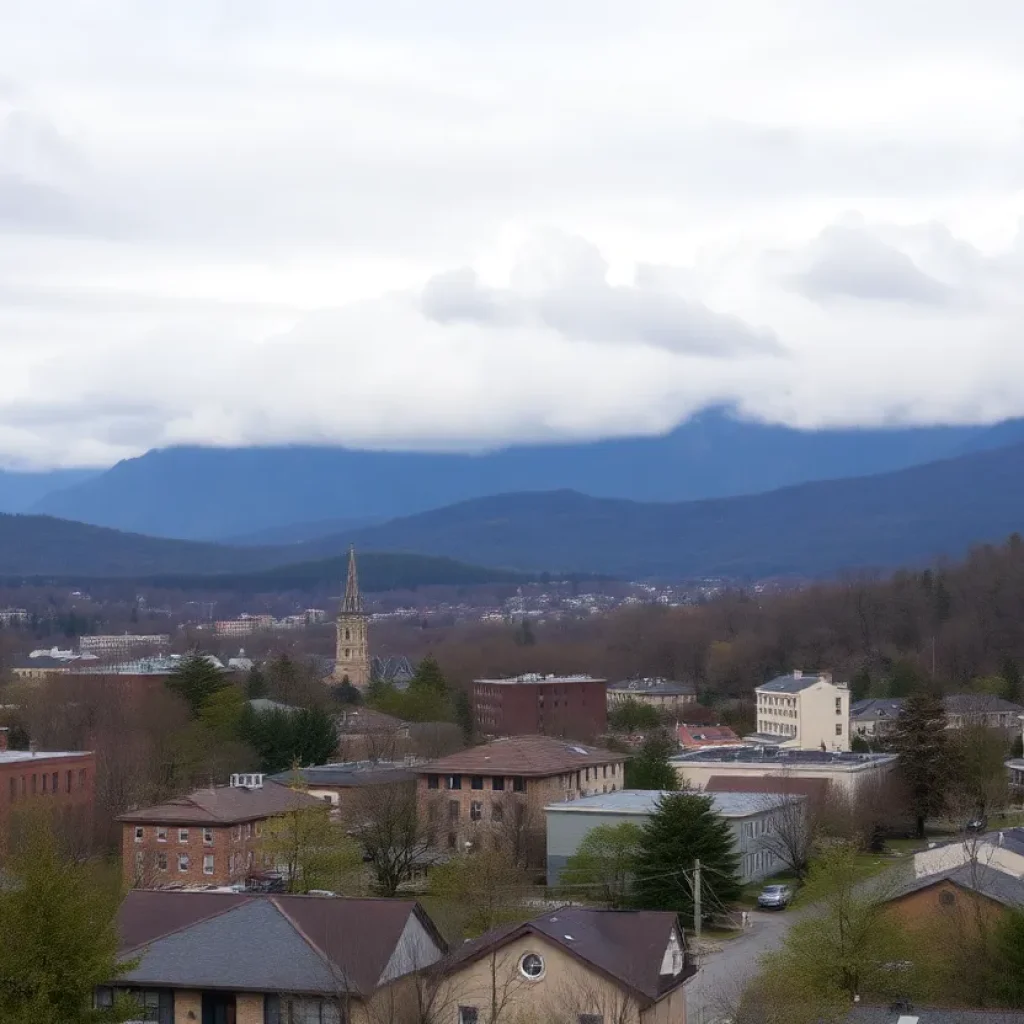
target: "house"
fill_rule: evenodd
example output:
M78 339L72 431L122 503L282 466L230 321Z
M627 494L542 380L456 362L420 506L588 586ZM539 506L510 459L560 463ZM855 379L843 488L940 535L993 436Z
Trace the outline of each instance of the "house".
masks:
M849 751L849 689L847 683L834 683L830 672L805 673L798 669L789 674L777 677L756 688L756 732L745 738L749 741L800 750Z
M260 847L267 820L302 807L325 808L324 801L269 780L258 774L233 775L229 784L198 790L184 797L122 814L116 819L122 823L122 866L125 883L133 886L156 887L185 884L224 885L243 883L252 870L267 866Z
M895 766L898 757L891 753L861 753L782 749L767 745L747 744L740 747L713 747L677 755L670 759L682 785L704 790L712 776L747 779L778 777L828 780L840 790L850 794L884 779Z
M884 900L888 908L908 925L924 925L934 933L934 926L941 915L947 915L956 907L966 904L970 909L966 917L977 919L979 912L988 917L996 916L1006 909L1024 909L1024 878L984 864L971 863L918 877L912 877Z
M858 735L868 739L887 736L893 730L902 707L902 699L884 698L870 698L852 703L850 711L851 718L850 729L852 735Z
M1024 707L1011 702L992 694L953 694L943 697L948 729L960 729L969 726L980 726L1014 732L1020 728ZM883 736L892 731L903 705L902 698L870 699L856 702L851 708L851 732L866 737Z
M742 740L730 727L718 725L712 726L703 726L687 724L679 724L676 730L679 743L684 750L697 750L709 747L724 746L742 746Z
M631 700L670 712L677 712L686 705L696 703L698 697L694 684L669 680L659 677L632 679L607 686L607 699L609 707Z
M586 675L559 676L531 673L504 679L477 679L472 684L472 701L475 725L478 732L485 736L513 736L539 734L590 741L605 732L607 725L607 681Z
M655 812L662 797L671 794L659 791L639 790L621 790L614 793L594 796L569 803L557 803L545 807L547 846L547 880L549 885L557 885L568 860L575 853L588 833L600 825L614 826L627 822L643 827ZM707 793L711 800L715 814L727 822L733 837L735 849L740 858L739 872L743 883L756 881L782 870L786 867L764 838L779 827L781 810L787 805L805 800L802 796L759 793L731 793Z
M544 807L549 804L614 791L623 787L625 758L623 754L543 736L519 736L496 740L416 767L418 810L433 832L436 845L455 850L479 845L489 839L494 846L510 850L533 863L543 863Z
M236 1021L240 1024L341 1024L371 1024L390 1018L386 1010L376 1012L375 999L386 1000L416 973L437 963L448 949L429 918L415 901L160 890L134 890L125 897L118 916L119 960L139 960L134 968L96 991L96 1005L109 1006L119 991L129 991L145 1009L140 1017L158 1024L193 1024Z
M339 757L345 760L374 760L391 761L409 752L411 727L409 723L391 715L361 706L345 708L337 717L336 724L339 745L338 749Z
M980 836L969 836L963 839L933 847L915 854L913 860L914 876L919 878L954 869L967 864L973 864L1019 877L1024 875L1024 828L1014 828Z
M685 939L674 913L661 911L618 911L566 906L523 924L504 925L456 948L444 963L441 1007L453 1011L444 1018L455 1024L484 1024L496 1018L503 1020L562 1021L583 1024L686 1024L685 985L696 972L687 955Z

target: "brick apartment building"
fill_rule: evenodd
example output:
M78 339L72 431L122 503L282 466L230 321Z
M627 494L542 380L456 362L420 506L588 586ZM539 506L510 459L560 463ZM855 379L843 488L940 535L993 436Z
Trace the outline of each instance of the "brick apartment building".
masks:
M326 807L323 801L253 774L233 775L229 784L196 791L184 797L122 814L118 819L122 824L122 861L124 880L131 886L158 888L171 885L227 885L244 882L252 871L267 868L261 848L266 820L299 807Z
M415 767L417 775L417 811L431 830L435 847L454 850L490 845L516 853L532 863L543 863L544 807L549 804L622 789L624 784L624 754L567 742L549 737L534 735L500 739Z
M590 741L607 730L607 680L582 675L566 676L529 674L505 679L483 679L474 681L472 694L476 730L483 736L507 736L544 735Z
M0 835L6 836L11 814L23 807L44 807L75 817L75 825L82 828L86 835L91 827L95 788L95 758L91 751L40 751L33 748L26 751L8 749L8 730L0 727Z

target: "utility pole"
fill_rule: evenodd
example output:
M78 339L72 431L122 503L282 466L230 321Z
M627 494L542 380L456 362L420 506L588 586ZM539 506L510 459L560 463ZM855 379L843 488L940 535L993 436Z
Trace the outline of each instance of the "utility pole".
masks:
M697 951L698 961L700 956L701 922L702 915L701 910L701 865L699 859L695 859L693 877L694 915L694 924L695 944Z

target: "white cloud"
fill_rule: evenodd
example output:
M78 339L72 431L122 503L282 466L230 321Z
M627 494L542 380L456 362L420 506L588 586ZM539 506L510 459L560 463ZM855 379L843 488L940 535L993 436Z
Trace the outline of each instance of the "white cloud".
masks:
M1016 98L1024 92L1024 10L1006 0L932 4L926 20L912 4L733 0L711 5L523 0L513 11L466 0L284 3L279 0L188 0L172 6L112 0L68 10L59 27L29 5L0 3L0 464L102 462L158 444L328 440L352 444L479 447L514 441L662 430L709 403L731 403L746 414L803 425L987 419L1024 412L1024 392L1007 384L1024 370L1017 221L1024 213L1024 137Z

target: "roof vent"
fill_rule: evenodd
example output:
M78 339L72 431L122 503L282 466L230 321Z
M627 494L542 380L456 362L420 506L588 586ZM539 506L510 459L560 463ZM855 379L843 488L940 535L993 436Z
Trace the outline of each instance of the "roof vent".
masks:
M232 774L230 778L230 786L233 788L262 789L263 785L264 775L261 773L244 773L242 774Z
M564 937L567 941L571 941L569 942L575 941L573 936L569 934L565 934Z

